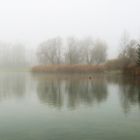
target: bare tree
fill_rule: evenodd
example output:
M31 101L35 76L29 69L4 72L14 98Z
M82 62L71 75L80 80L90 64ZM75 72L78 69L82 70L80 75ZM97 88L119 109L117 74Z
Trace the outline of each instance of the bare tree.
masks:
M27 63L25 53L25 46L22 44L17 43L13 45L9 43L0 43L1 54L0 55L0 66L3 68L12 68L19 67L23 67L27 66Z
M94 49L94 43L92 39L93 38L88 38L81 40L79 46L80 44L80 51L79 52L81 53L82 57L82 62L86 64L92 64L92 52L91 54L93 47Z
M91 51L91 60L92 64L100 64L105 62L107 57L107 45L104 41L100 40L96 40L94 46L94 47Z
M79 42L77 39L73 38L68 38L67 41L67 49L65 55L65 63L70 64L77 64L81 63L81 58L82 58L80 53Z
M49 39L46 41L40 44L40 46L39 46L37 54L40 62L43 64L60 64L61 62L61 53L62 39L58 37L57 38Z
M26 52L25 47L23 44L17 43L18 44L14 44L12 47L11 54L12 60L11 58L11 63L13 67L22 67L26 66L27 62L26 61L25 50Z
M137 41L135 40L131 40L128 45L128 46L127 50L126 55L129 60L129 62L131 65L135 65L137 60Z
M63 63L68 64L98 64L102 63L106 60L107 54L107 47L106 43L100 40L98 40L94 43L92 39L90 38L82 39L80 40L73 37L71 37L67 39L65 44L65 48L66 49L62 50L62 41L60 38L56 38L50 39L45 42L41 43L38 49L38 57L41 63L44 64L59 64Z
M120 52L118 58L119 58L121 67L125 67L129 65L133 65L136 64L137 55L136 51L137 41L135 40L130 39L129 34L126 32L124 32L121 38L120 45Z
M119 57L125 57L127 54L128 45L130 41L130 39L129 34L125 31L124 31L121 37L120 43L120 47L119 50L120 48L119 53Z

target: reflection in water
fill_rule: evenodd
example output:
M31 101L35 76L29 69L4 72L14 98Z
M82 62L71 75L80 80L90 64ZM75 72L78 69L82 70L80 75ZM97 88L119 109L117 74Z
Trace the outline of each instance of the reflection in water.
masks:
M22 97L24 96L26 87L25 82L25 74L21 73L10 73L6 72L8 73L1 73L0 76L0 100L3 100L3 98L6 99L4 98L9 98L13 96L16 97Z
M92 80L79 81L81 80L76 81L70 80L71 81L67 81L66 87L66 91L68 94L68 105L69 107L73 107L73 108L77 106L77 105L82 103L82 104L84 103L89 105L93 103L94 101L98 103L99 103L106 99L107 97L107 90L105 82L100 80L99 81L95 80L90 81Z
M135 79L128 79L130 80L126 79L123 79L121 83L120 85L119 83L120 91L120 99L122 104L123 110L124 108L125 113L127 113L133 105L139 105L140 107L140 87L138 81Z
M120 92L116 94L120 96L119 102L120 101L122 107L125 113L127 113L130 109L132 105L140 105L140 83L136 82L136 80L134 79L125 79L122 77L105 77L107 78L102 77L98 77L91 80L87 79L74 79L69 77L67 80L65 79L54 78L50 79L42 79L38 81L38 86L37 91L38 96L42 103L47 103L56 107L61 107L65 105L69 107L70 108L75 108L80 105L84 104L88 105L92 105L95 101L95 103L100 103L106 100L108 95L107 87L109 87L111 83L117 85L118 91L117 89L115 90Z
M60 107L63 105L63 101L61 93L63 92L61 92L62 88L62 84L61 86L59 79L58 81L56 80L50 81L46 80L42 80L40 81L39 82L37 92L38 92L38 96L39 98L42 102L51 104L55 106Z
M140 106L140 80L139 78L123 77L109 77L107 78L108 84L108 86L111 82L112 83L116 85L118 85L119 90L118 95L119 93L121 105L125 113L128 113L130 111L131 107L135 106L133 105L137 106L136 105Z
M85 104L89 105L93 103L94 101L98 103L99 103L103 101L107 98L107 89L105 80L101 79L91 80L70 79L66 80L54 79L50 79L48 80L40 80L38 84L38 96L39 98L43 103L47 103L56 107L61 107L65 105L65 103L70 108L74 108L81 104Z
M93 105L93 103L98 104L96 103L101 103L104 101L106 101L107 97L112 99L111 93L107 90L112 84L116 85L114 91L120 98L116 100L118 100L125 113L129 112L131 108L136 106L140 106L140 81L139 79L135 79L119 77L113 77L95 76L91 79L79 76L68 76L63 78L63 76L58 77L56 76L52 76L51 78L48 76L43 76L43 79L40 75L36 77L39 80L35 80L35 77L30 77L30 73L17 73L13 72L9 73L8 72L6 73L1 73L0 76L0 101L12 98L18 98L22 99L26 95L30 93L33 96L33 100L36 96L33 95L38 95L37 96L37 97L41 103L45 103L54 107L61 108L65 106L66 107L74 109L75 108L81 105Z
M92 78L87 77L86 75L82 76L71 75L64 77L60 76L60 77L55 76L43 75L44 74L33 76L33 77L28 73L2 73L0 76L0 140L26 140L30 139L35 140L43 140L46 138L52 140L56 140L70 139L76 140L95 139L103 139L107 140L118 139L123 140L127 139L128 140L132 139L139 140L140 136L139 130L140 128L140 111L137 107L140 103L140 95L139 84L130 80L126 80L121 77L118 78L98 75L99 76L92 75ZM127 118L124 113L128 113ZM131 111L129 111L131 107Z

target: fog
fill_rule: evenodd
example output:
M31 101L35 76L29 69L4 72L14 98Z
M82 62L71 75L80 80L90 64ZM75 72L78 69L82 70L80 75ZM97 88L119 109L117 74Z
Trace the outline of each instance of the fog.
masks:
M140 4L139 0L105 0L107 1L99 0L53 0L23 0L25 1L17 0L2 0L0 3L0 41L10 43L21 43L26 46L27 50L31 52L30 49L36 49L39 44L47 39L59 36L63 38L66 38L70 36L74 36L80 38L91 37L94 39L100 38L106 41L108 45L108 57L113 58L117 56L119 47L119 42L121 35L126 30L132 38L140 39L140 22L139 18L140 8L139 9Z

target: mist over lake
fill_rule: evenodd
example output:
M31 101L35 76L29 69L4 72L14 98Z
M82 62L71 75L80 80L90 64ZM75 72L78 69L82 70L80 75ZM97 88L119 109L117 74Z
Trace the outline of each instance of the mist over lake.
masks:
M140 18L140 0L73 0L1 0L0 3L0 140L140 140Z
M34 75L27 73L1 73L0 76L0 138L4 140L15 140L22 139L20 140L29 139L33 140L56 139L75 139L73 140L82 139L113 139L118 138L121 140L128 139L132 139L139 140L140 135L139 131L140 127L140 122L139 118L140 112L140 90L138 81L134 81L128 82L128 79L124 79L123 77L115 78L117 77L109 77L98 75L94 75L93 79L89 79L84 75L56 75L58 76L50 75Z

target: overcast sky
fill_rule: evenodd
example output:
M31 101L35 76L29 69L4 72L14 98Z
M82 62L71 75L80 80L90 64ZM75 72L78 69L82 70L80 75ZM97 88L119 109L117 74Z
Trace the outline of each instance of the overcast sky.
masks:
M14 41L23 42L29 44L33 47L36 47L38 43L49 38L58 36L65 37L71 36L82 37L86 37L90 36L94 38L100 38L105 39L109 46L109 56L114 57L116 53L119 42L120 37L123 31L127 30L133 38L140 38L140 0L0 0L0 41L16 42Z

